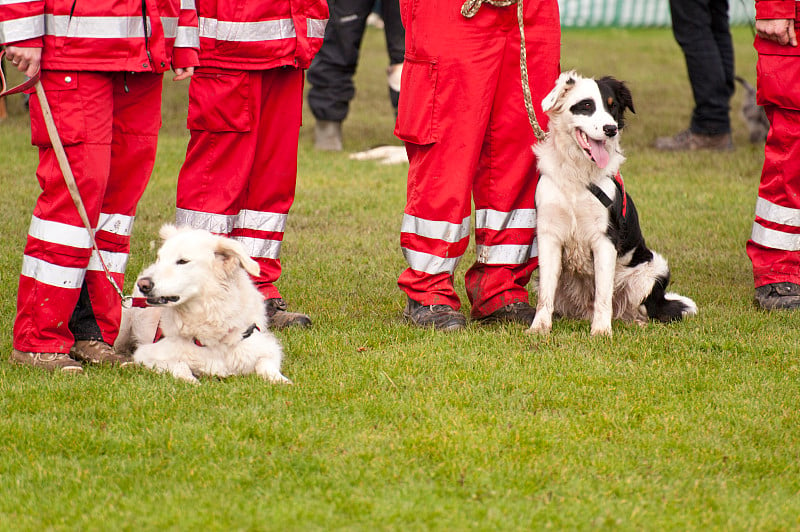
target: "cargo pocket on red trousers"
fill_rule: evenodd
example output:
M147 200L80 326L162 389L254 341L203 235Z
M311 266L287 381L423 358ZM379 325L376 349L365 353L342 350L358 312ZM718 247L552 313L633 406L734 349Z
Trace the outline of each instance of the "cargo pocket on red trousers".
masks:
M41 75L41 82L50 108L53 113L53 119L62 145L71 146L84 142L86 138L86 126L85 107L78 89L78 77L77 72L58 71L43 71ZM30 102L31 135L33 145L41 147L48 147L52 145L46 126L38 97L31 97Z
M422 145L435 143L439 140L438 123L438 111L436 103L436 98L438 78L438 62L434 59L417 58L407 55L404 62L402 75L399 107L395 130L395 135L402 140L410 143Z
M211 132L243 132L250 131L251 125L251 115L249 105L250 88L248 72L237 72L201 71L194 74L190 83L189 92L189 103L187 121L187 127L191 130L199 130Z
M762 105L772 104L787 109L800 110L800 91L797 87L797 81L800 77L800 57L794 56L783 56L759 54L757 65L758 84L757 91L757 104Z

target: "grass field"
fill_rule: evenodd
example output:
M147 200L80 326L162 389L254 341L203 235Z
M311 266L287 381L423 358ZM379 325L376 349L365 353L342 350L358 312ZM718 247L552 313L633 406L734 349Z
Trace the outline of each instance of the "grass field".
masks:
M309 113L301 133L298 189L282 252L285 273L279 285L292 307L310 313L316 323L311 330L279 332L288 354L283 372L297 384L272 387L252 377L211 380L195 387L142 369L89 368L81 377L53 375L0 362L0 530L530 530L545 529L702 530L800 530L800 371L798 313L766 313L754 307L750 264L744 250L752 222L764 146L748 144L737 93L733 101L734 153L660 154L649 147L654 138L686 128L692 104L682 56L668 29L564 31L562 65L589 75L611 74L630 83L636 108L625 134L627 187L636 200L649 246L670 258L675 290L696 299L700 315L682 324L639 327L615 323L613 339L590 338L588 322L557 321L548 340L528 337L521 326L469 327L464 333L444 334L410 328L400 318L404 299L395 282L404 267L398 232L405 200L405 168L352 162L345 153L316 153L312 148L313 119ZM8 357L21 255L36 193L36 160L21 99L11 100L12 118L0 125L0 226L1 358ZM184 128L186 84L167 83L164 124L156 169L137 216L128 281L153 257L157 228L174 216L175 181L188 138ZM369 30L357 79L358 92L345 128L345 151L396 142L384 79L385 55L381 33ZM749 27L735 29L737 72L754 83L755 59ZM457 288L463 296L463 274L475 253L472 247L457 271Z

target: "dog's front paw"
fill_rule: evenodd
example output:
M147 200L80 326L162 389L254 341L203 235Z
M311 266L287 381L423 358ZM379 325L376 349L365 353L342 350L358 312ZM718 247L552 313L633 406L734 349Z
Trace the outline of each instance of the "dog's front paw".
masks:
M293 385L292 381L281 374L277 373L278 374L270 374L266 375L262 374L261 377L271 383L274 384Z
M611 325L598 325L592 324L591 329L591 336L604 336L609 338L613 336Z
M526 330L526 334L530 334L549 335L551 331L552 327L552 321L540 316L542 315L537 314L532 323L530 327Z

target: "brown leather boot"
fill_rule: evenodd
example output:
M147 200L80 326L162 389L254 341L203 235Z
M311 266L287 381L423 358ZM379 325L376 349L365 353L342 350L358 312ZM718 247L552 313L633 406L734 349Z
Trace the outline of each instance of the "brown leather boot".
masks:
M715 135L708 135L695 133L688 129L670 137L660 137L655 140L654 147L659 150L666 151L692 151L699 150L730 151L734 149L730 133L726 133Z
M525 302L516 302L500 308L488 315L474 320L483 324L500 323L519 323L529 327L532 323L535 316L536 308Z
M407 321L417 326L425 328L432 328L443 331L452 331L464 329L466 324L466 320L465 316L450 306L441 304L439 305L424 305L409 298L403 314Z
M310 327L312 322L309 316L305 314L296 312L289 312L286 302L281 298L265 299L265 306L270 327L274 329L284 329L290 327Z
M13 348L9 361L12 363L20 365L28 365L44 369L51 372L58 371L66 373L78 374L84 372L80 363L64 353L45 353L23 352Z
M800 285L787 282L781 282L764 285L755 289L755 299L759 306L767 310L788 309L800 309Z
M133 363L132 358L117 353L114 347L101 340L93 339L89 340L77 340L70 351L70 355L77 360L93 364L112 364L121 366L125 366Z

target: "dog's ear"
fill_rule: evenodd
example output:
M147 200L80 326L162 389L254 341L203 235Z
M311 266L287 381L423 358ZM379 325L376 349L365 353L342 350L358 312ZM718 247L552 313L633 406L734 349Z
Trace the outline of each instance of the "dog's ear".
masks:
M626 108L635 114L631 91L624 82L610 76L605 76L597 80L598 85L607 87L613 95L620 107L621 112L624 112Z
M557 103L576 82L577 74L575 71L568 71L561 74L560 75L557 80L555 86L551 91L542 101L542 108L544 112L548 112L555 107Z
M165 240L176 234L178 230L174 225L170 224L165 224L160 228L159 235L162 240Z
M236 268L241 267L251 275L258 275L260 272L260 265L248 255L243 245L239 242L235 240L223 237L218 237L215 251L215 255L222 259L226 274L231 274Z

